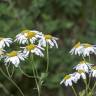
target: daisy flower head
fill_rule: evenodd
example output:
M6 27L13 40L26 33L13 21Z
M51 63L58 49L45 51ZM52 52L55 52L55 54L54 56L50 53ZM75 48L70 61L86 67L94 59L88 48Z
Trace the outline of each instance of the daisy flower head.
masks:
M84 70L77 70L79 71L75 72L75 77L79 79L82 78L82 79L86 79L86 75Z
M89 63L89 62L84 61L80 61L80 63L74 67L73 68L73 69L78 70L82 70L86 72L86 73L90 73L89 72L91 68L91 65L94 65Z
M57 42L58 38L54 37L51 35L42 35L42 37L39 41L39 45L45 47L47 46L47 43L50 47L51 48L55 46L57 49L58 47L58 46Z
M81 55L85 57L88 56L90 56L90 54L96 54L96 46L86 43L82 43L82 45L79 41L71 50L69 53L72 55L75 54L75 55L79 55L80 56Z
M24 49L23 53L27 56L31 53L35 54L35 55L43 57L44 55L42 51L45 49L40 46L33 44L31 44L24 47L20 47Z
M42 34L41 32L34 30L23 30L21 33L16 35L16 37L15 41L19 42L21 44L28 44L30 40L30 43L34 43L38 38L41 38Z
M75 54L75 55L79 55L80 56L81 55L83 51L83 47L79 41L70 51L69 53L72 55Z
M84 49L83 52L83 56L86 57L86 56L90 56L90 54L96 54L96 46L86 43L82 44L82 45Z
M76 84L77 82L80 78L80 74L77 72L75 72L72 74L74 78L73 79Z
M63 84L64 82L65 86L72 86L73 81L75 84L77 81L77 79L73 77L75 76L72 74L68 74L70 75L66 75L60 83L61 84Z
M96 77L96 66L93 66L91 69L90 73L92 77Z
M26 57L25 58L24 54L19 51L12 51L8 53L6 53L5 60L4 60L6 65L11 63L12 64L16 67L18 67L18 66L20 63L20 61L24 61Z
M0 48L3 48L7 46L8 47L10 47L10 44L12 44L12 39L10 38L0 38Z

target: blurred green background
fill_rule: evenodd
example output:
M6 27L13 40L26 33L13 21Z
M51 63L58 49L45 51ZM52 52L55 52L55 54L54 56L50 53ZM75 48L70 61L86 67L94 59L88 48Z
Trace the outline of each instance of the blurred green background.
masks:
M59 84L62 79L64 74L69 73L72 71L72 67L80 61L82 59L75 56L70 56L69 52L73 45L79 41L84 42L86 42L94 44L96 43L96 0L0 0L0 36L7 37L16 37L14 36L22 31L22 29L26 28L41 31L45 34L51 34L59 38L58 44L60 48L56 49L54 49L56 48L50 49L49 55L50 53L50 59L49 74L42 87L42 91L41 96L70 96L71 91L70 88L65 88L64 86L60 86ZM37 96L35 90L33 89L34 85L34 80L25 76L17 69L16 68L14 76L14 79L23 91L25 95L26 96ZM1 85L0 88L0 96L21 96L17 89L4 77L0 73L0 82L4 84L4 85L7 89L8 92L5 92ZM46 57L42 58L36 57L35 60L39 74L43 73L46 67ZM23 70L27 73L31 75L32 75L32 73L31 64L26 64L29 62L24 62L24 64L21 64ZM7 94L9 91L10 95ZM71 96L73 96L72 93Z

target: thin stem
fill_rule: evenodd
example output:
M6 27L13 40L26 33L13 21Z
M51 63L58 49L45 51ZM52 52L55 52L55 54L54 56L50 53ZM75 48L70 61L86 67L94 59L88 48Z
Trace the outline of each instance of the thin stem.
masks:
M88 88L91 92L91 90L88 84L87 85L87 81L83 79L84 82L86 87L85 91L85 95L87 95L88 91Z
M9 77L11 78L11 76L9 72L9 68L8 70L9 66L7 67L6 65L6 70Z
M90 88L91 76L89 73L89 77L88 88L91 90ZM90 54L89 56L89 63L91 61Z
M85 95L87 95L87 88L88 90L87 82L84 78L83 80L85 84ZM86 60L84 56L82 56L83 59L86 64Z
M40 78L38 77L31 76L24 72L22 68L19 66L20 71L27 77L30 78Z
M3 72L3 70L1 69L2 74L10 81L11 81L12 84L14 85L19 91L21 93L22 96L24 96L24 94L18 85L12 79L7 66L6 66L6 69L8 76ZM8 77L9 76L9 77Z
M46 72L48 72L49 62L49 55L48 44L47 44L46 48L47 60L47 65Z
M14 70L15 67L13 65L11 76L12 77L14 73L15 69Z
M0 88L2 88L4 92L8 95L10 95L10 93L2 83L0 81Z
M93 92L96 86L96 80L95 83L92 89L92 93Z
M33 66L34 64L34 69L36 73L36 75L38 78L39 80L39 75L36 67L34 63ZM33 64L34 62L34 56L32 54Z
M89 76L88 88L90 90L91 90L90 87L91 77Z
M87 89L88 91L87 81L84 79L83 79L86 87L85 88L85 95L87 96Z
M86 86L86 90L85 90L87 94L88 89L91 90L90 88L90 84L91 78L89 75L89 81L87 85L87 81L84 80L84 82ZM86 64L86 60L84 56L82 56L82 57ZM89 57L89 63L90 61L90 55Z
M77 96L76 90L75 90L73 86L71 86L75 96Z
M91 58L89 54L89 63L91 60Z
M33 63L32 68L34 77L36 77L37 73L37 71L35 74L35 69L34 62L33 53L32 55L32 61ZM38 96L40 96L40 90L38 82L36 78L35 79L36 84L38 91Z

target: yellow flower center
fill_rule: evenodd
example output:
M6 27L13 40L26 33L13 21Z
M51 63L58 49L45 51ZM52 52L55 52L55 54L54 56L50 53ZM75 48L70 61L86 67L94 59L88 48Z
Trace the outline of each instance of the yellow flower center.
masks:
M25 37L29 38L29 39L35 36L37 34L33 31L29 30L23 30L22 32L24 33Z
M80 47L80 42L79 42L73 47L76 48Z
M35 37L36 33L34 32L28 31L30 32L26 32L24 35L28 38L31 39L29 38Z
M83 70L78 70L78 73L82 74L80 73L85 73L85 71Z
M10 57L12 57L17 56L17 52L16 51L12 51L12 52L6 54Z
M66 80L72 77L69 75L67 75L63 78Z
M83 44L84 48L92 47L92 45L87 43Z
M45 40L52 39L52 36L50 35L45 35L44 38L45 36Z
M26 49L29 51L34 50L32 49L36 48L36 45L32 44L31 44L27 46L26 45Z

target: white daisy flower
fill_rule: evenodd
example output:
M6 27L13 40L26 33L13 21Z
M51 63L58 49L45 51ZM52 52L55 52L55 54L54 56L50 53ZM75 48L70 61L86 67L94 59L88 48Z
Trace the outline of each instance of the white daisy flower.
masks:
M81 61L79 64L74 67L73 68L73 69L78 70L82 70L86 72L86 73L90 73L89 72L91 68L91 65L94 65L89 63L85 61Z
M32 53L39 56L43 57L44 55L42 51L45 49L37 45L31 44L29 45L28 45L25 47L20 47L24 49L23 53L26 54L27 57L29 54L30 53Z
M63 84L64 82L65 86L72 86L73 81L75 84L77 81L77 79L73 77L75 76L72 74L68 74L70 75L66 75L62 81L61 80L60 84Z
M93 45L86 43L82 44L82 45L84 49L83 52L83 56L86 57L86 56L90 56L90 54L96 54L96 47Z
M74 77L78 79L79 81L80 78L85 79L86 79L86 75L84 70L78 70L78 71L74 73Z
M69 53L71 53L71 55L76 54L74 55L79 55L80 56L81 55L85 57L87 56L91 56L89 55L94 53L95 55L96 53L96 46L86 43L82 43L82 45L80 42L78 43L73 47Z
M91 68L90 74L92 77L96 77L96 66L95 66Z
M15 67L19 67L18 66L20 63L20 61L24 61L26 57L25 58L24 54L19 51L13 51L9 53L6 53L5 60L4 59L6 66L9 62L9 64L12 63Z
M41 38L42 34L41 32L34 30L23 30L20 34L16 35L16 37L15 41L19 42L21 44L28 44L30 40L30 43L34 43L38 38Z
M71 75L75 78L73 78L74 83L78 83L77 82L80 78L80 76L78 72L75 72Z
M80 56L81 55L83 51L83 47L80 43L79 41L70 51L69 53L72 55L75 54L75 55L79 55Z
M47 43L50 47L51 48L55 46L57 49L58 47L58 46L57 42L58 38L54 37L51 35L42 35L42 37L39 41L39 45L45 47L47 46Z
M7 46L8 47L10 47L10 44L12 44L12 39L10 38L0 38L0 48L3 48Z

